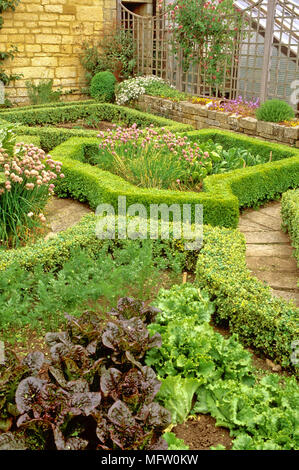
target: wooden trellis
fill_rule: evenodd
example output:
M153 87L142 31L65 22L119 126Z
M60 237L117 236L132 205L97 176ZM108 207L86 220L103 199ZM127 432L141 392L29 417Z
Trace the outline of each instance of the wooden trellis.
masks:
M235 4L241 11L241 22L237 40L234 45L233 50L223 51L225 59L224 66L223 83L216 85L206 76L205 70L200 64L200 59L187 72L183 72L182 65L182 51L175 55L172 48L172 39L169 21L163 10L155 16L141 16L132 12L120 2L118 7L119 17L119 27L124 30L132 32L136 47L136 73L142 75L152 74L164 78L181 90L200 96L224 96L231 99L241 95L247 98L259 98L263 101L268 98L276 97L290 101L295 107L294 94L294 88L299 88L299 0L236 0ZM209 44L205 44L205 50L201 49L200 54L208 54Z

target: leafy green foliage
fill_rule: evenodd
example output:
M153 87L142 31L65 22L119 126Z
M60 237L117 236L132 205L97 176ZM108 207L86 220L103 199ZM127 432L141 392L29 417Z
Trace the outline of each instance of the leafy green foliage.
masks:
M256 114L257 119L262 121L273 122L279 122L291 120L295 117L295 113L293 108L287 103L283 101L276 99L272 99L266 101L257 109Z
M92 78L90 86L90 93L92 97L98 101L107 102L111 102L114 100L115 92L115 88L116 78L112 73L108 71L99 72Z
M292 244L295 249L295 255L297 259L298 267L299 265L299 190L292 190L283 194L281 204L282 228L289 233L292 241Z
M247 150L240 147L231 147L226 149L220 144L211 140L209 140L201 144L201 150L208 152L213 164L211 173L214 174L225 173L230 171L260 164L269 161L269 158L260 155L256 155Z
M94 254L88 253L88 248L72 250L68 262L60 262L63 266L55 267L48 271L44 271L43 266L37 265L31 272L15 264L0 273L0 328L6 337L10 337L10 331L16 327L21 328L27 325L36 330L58 328L64 320L63 312L68 311L77 316L81 314L87 301L96 303L93 308L97 309L97 301L101 298L104 305L111 306L119 296L133 295L138 298L149 298L155 285L159 280L162 270L169 268L173 273L169 272L169 280L182 270L182 259L178 256L170 256L168 261L161 249L155 248L153 241L145 240L140 244L130 240L124 242L119 248L108 241L97 247ZM145 309L143 319L147 318Z
M189 448L184 442L182 439L177 438L175 434L171 432L167 432L163 434L163 438L165 439L168 444L168 450L189 450Z
M13 430L15 434L0 434L0 444L4 442L6 446L19 446L18 439L21 429L24 447L30 448L30 443L35 436L40 436L40 450L119 449L123 450L156 449L167 449L167 443L162 437L163 430L167 428L171 420L170 413L154 400L160 386L155 373L151 368L143 364L143 357L147 350L157 345L160 339L157 335L146 343L137 343L141 336L150 335L141 319L146 309L150 319L157 311L131 299L120 299L119 305L121 312L114 308L110 323L104 324L99 316L85 312L79 319L67 315L68 323L66 332L50 333L46 334L46 341L50 348L50 359L46 376L40 372L45 361L42 353L32 353L24 359L24 367L28 368L26 377L19 382L13 396L15 415L6 431ZM130 317L132 304L137 316L123 321L123 316ZM128 324L137 325L137 330L130 328ZM8 384L4 376L4 386ZM142 311L139 317L138 307Z
M0 123L0 148L3 149L10 159L13 155L13 152L16 141L16 132L18 128L18 124L11 124L3 122L4 123Z
M146 86L145 91L147 95L156 96L157 96L175 101L179 101L186 100L188 96L186 93L178 91L177 89L165 82L161 81L152 81Z
M59 100L63 91L60 89L53 91L52 86L53 88L53 79L45 79L40 81L37 85L31 81L26 81L26 86L29 99L31 104L35 105L48 103L60 101Z
M194 396L199 386L198 380L191 378L183 378L179 376L168 376L162 381L162 385L158 395L158 398L171 413L173 423L182 423L186 420L190 413Z
M275 450L282 449L286 450L298 448L298 438L296 434L296 424L297 420L296 413L299 398L298 389L295 379L285 379L281 384L279 376L273 374L264 377L252 387L233 381L211 384L206 387L201 386L198 390L197 402L192 412L199 413L209 413L216 418L216 425L228 427L233 435L237 437L233 446L234 450L249 449L265 450L270 449Z
M118 74L120 78L125 79L129 78L132 75L135 64L134 53L135 49L132 34L128 31L120 31L109 33L106 30L105 38L96 45L92 45L87 42L83 43L83 52L81 55L81 62L86 71L85 75L88 86L89 85L93 76L97 73L109 70L110 72Z
M151 334L159 332L162 338L162 348L154 348L146 354L146 363L156 370L159 377L163 377L161 388L157 396L161 404L171 411L173 423L182 422L191 414L204 413L211 414L216 420L216 425L227 427L236 439L232 449L283 449L287 450L298 448L297 423L297 416L295 411L298 407L299 393L295 378L282 378L271 373L259 379L252 364L250 353L242 347L235 334L226 339L216 332L208 323L213 307L209 304L206 294L202 294L196 287L187 284L180 286L175 286L168 291L162 290L154 304L162 308L162 312L157 314L155 322L148 327ZM206 316L201 313L206 308L209 312ZM181 313L173 315L173 310ZM192 306L189 310L190 300Z
M210 296L215 299L216 314L215 318L218 323L229 325L231 331L237 333L244 344L249 345L267 357L275 360L294 371L290 361L291 349L291 343L298 337L298 323L296 319L298 315L298 309L293 305L273 296L269 287L251 275L246 265L245 254L245 241L243 236L237 232L214 229L206 239L197 261L197 279L199 286L207 290Z
M240 31L242 17L235 6L233 0L223 0L220 2L212 0L207 2L200 0L184 0L184 2L177 0L169 4L167 9L173 37L172 42L174 52L178 54L181 48L183 56L183 68L186 73L189 69L190 65L199 63L204 70L205 76L205 81L211 84L218 84L225 80L224 73L225 67L225 63L231 64L234 48L238 39L238 31Z
M181 375L186 378L197 378L204 382L221 378L225 380L235 378L244 383L252 381L250 372L248 368L250 364L250 356L241 346L233 334L227 341L219 333L214 333L208 323L215 307L209 300L207 294L187 283L182 286L174 286L171 290L161 290L155 305L163 311L157 315L157 322L148 326L151 332L161 334L163 342L162 347L158 350L154 350L147 355L147 365L154 365L160 377Z

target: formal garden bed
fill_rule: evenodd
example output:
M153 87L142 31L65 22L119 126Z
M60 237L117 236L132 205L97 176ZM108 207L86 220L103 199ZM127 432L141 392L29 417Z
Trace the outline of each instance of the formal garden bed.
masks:
M298 8L293 1L239 2L232 0L188 0L133 2L93 2L72 1L0 0L1 51L0 56L0 450L97 450L113 458L111 451L134 451L255 450L298 450L298 306L299 229ZM273 274L281 283L271 284ZM191 238L200 227L200 237ZM248 262L250 252L256 260Z
M151 204L202 204L204 221L203 247L198 251L184 250L184 241L171 236L169 240L102 240L96 237L97 216L87 215L81 222L47 241L40 238L35 242L24 235L21 248L8 246L0 251L1 335L5 341L7 362L2 366L0 383L1 409L0 448L61 449L164 449L186 449L186 444L174 436L183 437L198 418L209 447L223 449L297 449L294 409L298 392L296 380L297 370L292 360L292 344L298 336L297 309L294 304L272 297L270 288L251 275L245 264L245 239L236 229L242 208L257 206L299 186L299 153L295 148L215 129L191 130L190 126L120 106L104 103L84 102L21 108L1 112L2 126L10 136L2 142L6 160L13 147L12 133L17 133L16 141L23 141L28 157L47 158L62 177L55 178L53 190L58 197L69 197L86 203L94 210L101 203L109 203L117 210L118 196L126 196L128 204L141 203L146 209ZM196 181L202 187L190 191L190 172L184 186L182 176L173 179L175 186L168 190L162 184L134 183L113 168L99 166L101 156L108 153L103 143L116 147L112 132L119 134L117 152L124 154L132 131L138 144L147 138L158 153L155 138L160 135L169 146L162 151L172 159L176 145L190 155L195 148L193 163L210 159L211 167L221 164L220 174L212 174L207 163ZM111 122L111 130L103 132L56 127L89 116ZM261 358L266 358L282 368L283 374L272 374L255 366L248 348ZM9 192L14 179L3 173L2 186ZM191 438L188 442L191 449L202 446ZM250 166L248 154L253 157L254 166ZM224 327L225 337L218 330ZM238 149L228 156L231 148Z

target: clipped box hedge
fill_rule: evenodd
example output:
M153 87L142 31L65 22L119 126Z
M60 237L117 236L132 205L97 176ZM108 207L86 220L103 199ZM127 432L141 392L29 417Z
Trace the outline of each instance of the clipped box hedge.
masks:
M83 104L85 105L89 104L93 104L97 102L96 101L92 99L88 99L86 100L82 100L65 102L65 101L52 102L41 104L20 106L11 108L0 108L0 114L2 113L6 113L11 111L16 112L27 110L32 110L42 108L49 108L65 106L75 106Z
M146 113L122 106L109 103L74 104L66 104L58 106L40 107L34 108L30 107L25 109L21 108L4 112L1 113L1 119L11 122L17 122L27 126L32 126L50 124L50 125L67 122L74 122L80 119L90 116L96 116L99 120L125 122L125 124L130 126L134 123L141 127L153 125L156 127L166 126L174 131L178 131L182 132L192 129L192 126L180 123L161 117Z
M99 203L110 203L117 209L117 196L127 196L127 204L142 203L147 207L151 204L203 204L204 224L236 228L238 224L240 208L255 206L267 200L272 200L290 188L295 188L299 186L299 151L289 147L278 145L272 147L276 161L232 171L224 174L212 175L204 179L202 192L186 192L166 190L140 188L115 175L88 164L88 153L97 151L98 144L95 138L71 138L54 149L50 154L56 159L63 163L63 170L66 178L58 182L56 190L57 195L63 197L70 196L81 201L87 201L94 210ZM219 134L222 140L222 133L210 130L186 133L199 142L203 139L212 139L218 142ZM259 153L269 151L269 143L253 139L255 143L255 151ZM235 145L239 137L230 132L225 132L226 147ZM247 141L246 137L240 136L244 146Z
M92 166L87 163L90 152L98 150L98 143L96 139L73 138L62 144L52 151L51 155L54 159L62 162L63 166L64 179L57 181L55 191L58 196L63 197L70 196L80 201L86 201L93 210L101 203L109 203L117 210L118 196L126 196L128 205L141 202L147 209L152 204L180 204L191 204L194 211L194 204L204 204L204 223L229 227L236 227L238 223L239 212L237 199L225 189L215 193L201 192L186 192L178 191L140 188L109 172L102 170L96 166Z
M292 241L292 244L295 249L295 256L297 260L298 268L299 266L299 190L290 190L282 195L281 211L282 221L282 228L289 233L290 237Z
M44 105L39 105L17 108L7 111L2 111L0 115L2 121L22 124L16 129L19 134L39 137L41 146L46 152L50 152L55 147L72 137L95 137L99 134L97 130L82 129L69 129L58 127L54 127L55 124L67 122L75 122L76 120L90 116L97 116L100 120L113 121L120 121L129 126L135 123L140 127L150 126L152 124L156 127L164 127L174 132L185 132L193 128L192 126L176 122L168 119L142 112L129 108L108 103L96 103L92 100L87 101L66 103L56 103Z
M216 307L216 323L224 323L229 325L231 331L237 333L240 339L245 345L249 346L286 367L291 367L290 356L292 352L291 343L299 337L299 310L293 304L272 296L270 288L252 275L247 267L245 258L246 246L244 237L240 232L226 229L214 228L210 229L204 239L204 245L198 256L196 271L196 281L200 287L207 289Z
M16 142L22 142L25 144L34 144L34 146L40 147L41 143L40 141L40 137L36 135L35 136L25 135L17 135L16 138Z

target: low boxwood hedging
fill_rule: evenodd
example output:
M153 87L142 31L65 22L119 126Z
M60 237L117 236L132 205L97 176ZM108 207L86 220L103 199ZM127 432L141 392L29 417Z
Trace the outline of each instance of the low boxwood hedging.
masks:
M129 126L135 123L140 127L144 127L152 125L156 127L160 127L164 126L172 129L173 132L183 132L192 129L192 126L180 123L161 117L146 113L122 106L108 103L89 103L87 104L70 105L22 109L12 110L1 113L1 119L11 122L17 122L29 126L64 123L65 122L74 122L78 120L92 115L101 120L110 121L120 121Z
M48 126L38 128L38 127L20 126L16 129L18 133L22 133L24 135L30 136L31 139L36 136L40 139L40 146L45 152L49 152L56 147L62 143L73 137L79 137L96 138L98 134L98 131L85 129L72 129L60 128Z
M32 110L40 108L49 108L65 106L75 106L83 104L85 105L88 104L93 104L97 102L93 99L89 99L87 100L72 101L66 102L62 101L49 103L40 104L32 105L32 104L24 106L21 106L13 108L0 108L0 114L2 113L6 113L11 111L16 112L27 110Z
M16 142L22 142L25 144L33 144L36 146L40 147L41 141L40 143L40 138L39 136L21 135L17 135L16 138Z
M298 338L299 331L298 324L299 309L291 303L287 303L283 300L272 296L270 288L251 275L246 264L245 253L246 249L244 236L238 232L225 229L215 228L210 230L205 237L203 247L199 254L196 269L196 280L201 287L207 289L216 307L216 322L228 324L232 332L236 332L243 343L286 366L290 366L291 343Z
M214 193L202 193L140 188L131 184L120 177L83 162L88 160L88 155L93 151L97 151L98 145L97 140L91 139L73 138L57 147L51 152L52 158L63 163L63 171L65 179L57 181L55 191L58 196L63 197L70 196L80 201L87 201L93 210L101 203L109 203L117 210L119 196L126 196L127 204L141 203L147 208L152 204L180 204L191 204L194 212L194 204L204 204L204 223L229 227L237 227L239 212L237 199L225 187Z
M290 188L295 188L299 186L299 151L288 147L280 146L276 149L276 155L279 160L222 174L208 176L203 183L203 192L199 193L140 188L129 183L117 176L87 164L88 160L88 152L97 152L97 140L85 138L73 138L57 147L51 152L52 156L63 163L65 178L59 182L55 192L61 197L71 196L81 201L87 201L94 210L100 202L110 203L117 209L118 196L127 196L127 204L142 203L147 207L151 204L203 204L204 223L212 225L237 228L240 207L251 207L267 200L272 200ZM197 131L197 137L200 141L202 132L205 137L213 138L218 142L218 132L215 136L214 130ZM268 148L268 143L261 141L257 141L258 151L263 150L264 145ZM232 139L231 147L235 138L234 133L226 133L227 145L230 134ZM283 158L283 151L287 152L288 158Z
M281 213L282 217L282 228L289 233L290 237L292 241L292 244L295 249L295 254L299 268L299 190L290 190L283 194L282 197Z
M232 331L237 332L244 343L249 345L269 357L279 362L286 367L290 367L291 342L295 340L298 333L298 316L299 310L291 304L271 296L270 288L252 276L246 266L245 255L245 237L236 230L207 226L203 226L203 246L199 253L195 251L184 251L184 240L173 240L171 236L169 240L152 240L158 244L163 243L165 251L170 253L179 251L184 253L186 269L195 270L196 265L196 283L208 290L216 306L216 320L228 322ZM13 250L9 250L0 254L0 273L12 264L16 264L30 270L34 267L41 264L45 270L62 267L69 258L73 250L79 248L85 248L91 255L98 252L104 241L96 237L96 218L94 213L86 216L76 225L58 234L55 238L33 245ZM119 246L125 241L116 239L110 242Z
M90 116L95 116L101 120L112 121L120 121L129 126L136 122L140 128L152 125L156 127L164 127L174 132L183 132L192 129L192 126L176 122L171 120L132 109L107 103L96 103L92 100L88 101L65 103L56 103L44 105L38 105L18 108L1 113L1 121L7 122L21 123L17 130L18 134L36 136L40 137L40 145L46 152L50 152L54 148L72 137L95 137L99 134L97 130L81 129L69 129L58 127L52 127L48 124L56 124L66 122L73 122L78 119ZM41 127L31 127L37 125Z

